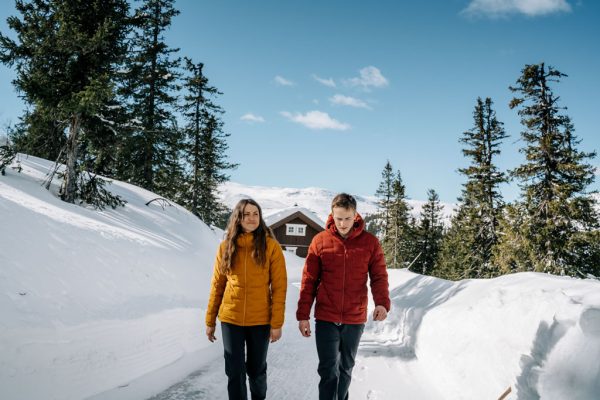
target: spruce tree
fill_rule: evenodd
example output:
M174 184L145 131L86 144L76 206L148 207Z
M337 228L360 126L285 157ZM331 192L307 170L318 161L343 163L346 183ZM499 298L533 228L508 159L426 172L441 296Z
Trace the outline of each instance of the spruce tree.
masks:
M507 136L492 107L493 103L489 97L483 101L479 97L473 113L474 127L464 133L460 140L465 146L462 151L464 156L470 159L470 166L458 170L468 179L464 185L457 212L452 219L452 224L445 237L440 257L440 276L451 279L494 277L500 274L499 270L492 262L492 252L498 241L498 225L503 203L499 189L499 185L506 180L505 174L499 171L494 162L494 157L500 153L499 147L502 140Z
M142 5L136 10L133 19L135 29L130 40L129 55L123 68L121 92L122 96L127 99L129 115L129 127L126 138L119 147L118 162L118 176L131 182L162 195L170 195L168 188L172 185L169 177L173 169L173 156L181 145L176 128L174 113L177 106L177 98L175 94L179 89L178 83L180 59L173 56L179 49L169 47L165 41L164 32L171 26L172 19L180 13L173 6L175 0L144 0Z
M123 42L128 22L128 3L124 0L89 1L47 0L36 0L28 3L18 0L15 7L22 15L22 19L13 16L8 19L8 26L17 33L17 42L0 33L0 62L16 67L17 75L14 84L27 103L33 106L31 125L36 126L32 121L39 121L42 128L33 130L39 135L45 132L52 141L60 131L64 136L64 144L57 160L66 164L61 194L63 200L73 202L84 193L95 193L91 188L81 188L88 180L81 179L82 157L81 149L86 140L81 133L85 131L88 139L93 135L91 126L104 107L114 98L113 69L121 60L125 50ZM93 187L102 187L105 181L97 180Z
M184 133L175 120L172 124L169 130L169 134L166 138L163 153L163 159L161 163L161 168L156 168L154 191L164 197L172 200L183 206L185 202L185 171L187 167L185 163L185 154Z
M230 134L222 132L222 123L219 117L224 110L214 102L214 98L221 94L217 89L209 84L208 79L203 72L203 63L194 63L190 58L185 58L185 68L187 72L183 85L186 92L183 103L180 108L185 121L185 125L183 130L185 141L183 153L189 167L185 177L184 192L181 201L189 210L209 225L216 225L223 220L222 215L227 210L218 200L218 186L230 178L224 172L238 165L227 162L225 153L228 148L226 141Z
M392 202L394 175L392 166L389 160L388 160L385 165L381 175L382 179L375 194L375 196L379 199L377 203L380 222L378 227L384 237L386 235L390 225L390 207Z
M28 106L17 127L18 136L12 137L18 151L55 161L66 144L66 136L57 111L61 97L52 95L60 90L59 83L53 79L46 79L45 62L49 72L54 71L66 62L60 58L55 48L58 43L57 33L58 19L55 6L48 0L38 0L27 3L20 0L15 2L15 8L23 17L12 16L7 19L7 26L17 34L17 42L0 32L0 61L7 65L16 69L17 77L13 82L17 90L23 97Z
M19 122L14 128L13 139L15 147L19 152L50 160L57 160L66 144L66 138L64 130L56 116L55 108L56 104L49 107L39 103L36 106L26 110L23 115L19 117Z
M381 219L378 212L371 214L367 214L363 216L366 231L378 237L378 238L382 238L382 228Z
M432 188L428 192L428 198L427 202L423 207L420 216L420 220L416 231L417 237L416 241L418 256L411 270L427 275L431 275L435 268L442 241L444 227L442 217L442 212L443 208L440 203L438 194Z
M409 213L411 209L407 202L405 191L405 187L402 181L400 171L397 171L393 179L391 187L391 194L388 213L389 213L389 225L383 237L382 246L385 254L388 267L393 268L402 268L407 266L413 260L414 238L414 231L411 227Z
M577 149L580 141L574 134L574 125L558 104L559 97L555 95L551 86L567 75L542 63L525 66L520 77L510 91L517 94L510 104L510 108L517 108L525 129L521 134L525 147L519 150L525 154L525 162L512 171L512 175L520 180L521 200L514 208L511 218L506 225L506 237L498 251L498 257L505 271L529 270L575 276L584 276L587 268L583 266L594 258L598 247L597 236L593 232L598 226L598 216L595 209L595 201L585 190L594 181L594 167L586 161L595 157L595 152L586 153ZM519 242L508 243L508 239L519 237Z
M459 203L454 210L454 214L451 220L450 225L444 235L439 255L438 262L433 275L444 279L453 280L458 280L467 278L475 274L470 271L474 270L477 263L473 249L462 239L465 237L474 237L475 233L473 227L467 224L468 219L466 215L468 208L461 197Z

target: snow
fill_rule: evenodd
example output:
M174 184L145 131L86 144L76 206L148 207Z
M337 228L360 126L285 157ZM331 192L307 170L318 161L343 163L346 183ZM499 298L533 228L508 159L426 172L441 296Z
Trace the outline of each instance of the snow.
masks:
M226 182L219 187L221 201L232 209L239 200L250 197L258 202L263 210L264 215L270 215L291 207L299 207L307 209L315 213L321 220L326 221L329 214L331 202L337 193L329 190L313 187L299 189L295 188L290 188L242 185L234 182ZM363 217L377 212L377 198L373 196L367 196L351 193L356 198L358 211ZM411 213L414 217L418 218L425 201L408 199L408 203L412 208ZM442 214L445 221L449 221L452 214L454 205L450 204L441 204L443 208Z
M204 316L214 255L223 232L212 230L180 206L165 207L144 204L156 194L116 180L108 188L128 201L127 207L100 211L65 203L56 198L57 181L48 192L40 184L52 162L21 155L22 173L7 168L7 175L0 178L0 353L0 398L13 400L48 399L151 399L158 400L227 398L221 342L209 343L204 334ZM566 399L589 400L600 398L600 282L592 279L583 280L532 273L513 274L489 280L446 281L401 270L389 270L392 309L386 322L367 322L354 369L350 396L359 399L496 399L509 387L513 390L508 399ZM303 260L286 252L289 283L283 339L269 347L269 399L313 399L317 397L317 360L314 338L303 338L297 331L295 312ZM309 189L274 189L228 184L226 197L230 202L249 194L268 210L281 210L297 204L324 215L332 193L315 188L311 198Z
M265 214L264 220L268 226L270 226L277 222L282 220L297 212L301 212L309 218L316 224L321 227L325 227L325 222L322 220L312 211L302 207L289 207L291 208L284 209L278 212L271 214Z
M204 289L212 271L212 263L219 238L203 223L179 206L163 208L143 205L156 195L126 183L114 182L109 188L129 201L126 207L100 212L63 202L39 185L51 163L32 157L22 158L23 171L20 175L10 168L0 182L0 231L3 237L0 256L0 349L0 385L5 399L80 399L123 384L176 360L186 354L207 346L199 334L204 323L196 317L203 314L207 296Z

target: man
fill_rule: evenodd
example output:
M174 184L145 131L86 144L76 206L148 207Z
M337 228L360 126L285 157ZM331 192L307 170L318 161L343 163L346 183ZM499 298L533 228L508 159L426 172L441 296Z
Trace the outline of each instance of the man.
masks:
M384 255L378 240L375 236L365 231L364 221L356 211L356 200L350 195L343 193L337 195L332 202L332 212L329 216L325 230L314 237L310 245L304 268L297 312L297 317L301 334L306 337L311 336L309 317L312 305L316 298L314 317L316 321L315 326L316 343L319 360L318 372L320 376L319 393L319 400L337 400L348 399L348 391L358 346L367 318L368 293L367 278L370 278L371 291L376 306L372 316L375 321L384 321L390 308L388 281Z

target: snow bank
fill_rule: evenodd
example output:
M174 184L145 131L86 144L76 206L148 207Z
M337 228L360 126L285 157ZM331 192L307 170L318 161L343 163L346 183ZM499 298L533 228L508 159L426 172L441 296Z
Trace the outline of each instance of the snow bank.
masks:
M206 347L203 318L214 255L220 238L199 220L178 205L162 208L155 203L145 205L155 194L122 182L115 182L108 188L128 201L127 207L99 212L63 202L39 185L51 163L38 158L21 156L22 174L7 168L7 176L0 177L0 230L2 241L0 258L0 385L3 399L80 399L119 386ZM56 191L56 181L51 190Z
M446 399L496 399L507 387L512 386L514 399L581 399L592 400L600 397L600 282L593 280L580 280L534 273L523 273L505 276L490 280L470 280L451 282L415 274L405 270L397 271L391 270L390 274L392 283L392 310L387 321L382 324L369 323L364 340L387 345L389 355L411 362L418 361L420 368L428 374L430 383Z

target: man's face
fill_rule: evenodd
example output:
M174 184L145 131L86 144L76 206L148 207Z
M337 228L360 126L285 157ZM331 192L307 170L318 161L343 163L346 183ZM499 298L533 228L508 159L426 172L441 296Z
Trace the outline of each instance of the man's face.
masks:
M332 211L333 219L336 227L340 235L345 238L349 235L352 230L356 214L356 210L352 209L348 209L340 207L334 207Z
M257 207L251 204L246 204L243 211L243 215L241 223L242 228L244 232L252 232L258 228L260 220L260 216L259 211Z

